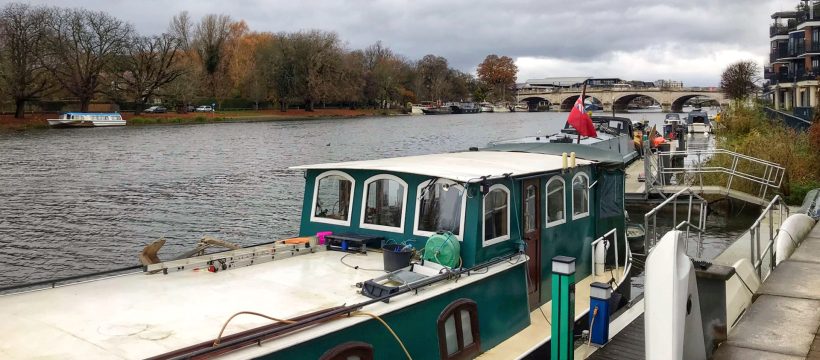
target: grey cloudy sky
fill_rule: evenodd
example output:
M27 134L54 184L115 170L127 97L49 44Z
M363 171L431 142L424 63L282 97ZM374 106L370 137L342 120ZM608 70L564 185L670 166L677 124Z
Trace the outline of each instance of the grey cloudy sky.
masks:
M769 16L774 11L794 9L797 0L542 0L480 1L472 0L329 0L325 1L261 0L33 0L28 3L85 8L106 11L134 25L142 34L162 33L174 14L186 9L196 19L208 13L225 13L236 19L244 19L252 30L278 32L317 28L337 32L349 48L362 48L379 40L397 52L413 60L428 54L444 55L451 65L464 71L473 72L486 55L492 53L514 57L519 68L519 83L530 78L574 76L617 77L629 80L645 80L670 79L683 81L688 86L716 86L723 67L738 60L751 59L763 65L768 55L768 26L772 21Z

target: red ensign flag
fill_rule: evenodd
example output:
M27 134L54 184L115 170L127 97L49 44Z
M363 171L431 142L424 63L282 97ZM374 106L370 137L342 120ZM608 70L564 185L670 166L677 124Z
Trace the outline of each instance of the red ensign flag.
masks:
M575 128L580 135L590 137L597 137L597 133L594 125L590 117L585 113L583 103L583 96L579 96L570 113L567 121L571 126Z

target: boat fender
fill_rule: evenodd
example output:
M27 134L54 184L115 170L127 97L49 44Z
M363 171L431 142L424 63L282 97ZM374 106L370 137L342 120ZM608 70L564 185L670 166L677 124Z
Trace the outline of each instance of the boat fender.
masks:
M816 221L811 217L805 214L798 213L790 216L782 223L774 241L775 253L775 265L779 264L783 261L788 259L794 251L811 230Z
M595 250L595 275L597 276L603 274L605 269L605 262L607 250L609 249L609 240L604 240L596 245Z

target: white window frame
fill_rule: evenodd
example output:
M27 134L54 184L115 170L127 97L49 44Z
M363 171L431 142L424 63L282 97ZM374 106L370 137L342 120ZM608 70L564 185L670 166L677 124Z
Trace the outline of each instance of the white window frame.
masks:
M420 200L422 195L421 193L425 187L429 185L432 180L428 180L421 183L417 188L415 206L415 214L413 235L430 237L435 234L435 232L429 231L424 231L419 229L420 213ZM459 241L463 241L462 239L464 231L466 208L466 188L454 181L447 179L439 179L435 181L438 183L450 185L452 191L460 191L458 190L452 189L453 186L457 186L461 187L462 194L460 222L460 235L453 234Z
M511 226L510 222L511 218L511 194L509 189L504 184L494 184L488 189L487 194L488 194L497 189L500 189L506 193L507 197L507 234L502 236L487 240L485 240L486 222L485 213L486 215L486 194L482 199L482 211L481 215L482 221L482 246L485 247L499 243L510 239Z
M355 193L355 179L347 173L336 170L330 170L317 175L314 181L314 187L312 205L310 212L312 213L310 218L311 222L325 223L329 224L346 226L350 226L351 222L353 202ZM318 197L318 187L321 179L334 175L339 176L351 182L350 197L348 209L348 217L346 221L341 220L318 217L315 216L316 205Z
M548 228L562 224L564 224L567 222L566 189L566 183L562 176L557 175L552 177L546 182L545 189L545 204L544 208L545 218L545 228ZM561 219L549 222L549 185L554 181L560 181L562 185L562 192L563 208L562 215L563 215Z
M571 186L572 199L571 203L572 213L572 219L574 220L583 218L589 216L590 212L590 206L591 196L589 187L590 179L588 175L583 172L579 172L573 176ZM575 199L574 198L574 182L577 177L584 177L586 180L586 184L585 186L587 194L587 210L586 212L575 215L574 208Z
M360 224L359 223L360 228L383 231L389 232L404 233L406 214L407 200L409 188L406 182L400 178L396 176L388 174L378 174L367 179L364 183L362 193ZM402 211L399 228L382 225L368 224L364 222L365 218L365 213L367 206L367 202L368 188L369 184L375 181L384 179L397 181L404 187L404 191L402 203Z

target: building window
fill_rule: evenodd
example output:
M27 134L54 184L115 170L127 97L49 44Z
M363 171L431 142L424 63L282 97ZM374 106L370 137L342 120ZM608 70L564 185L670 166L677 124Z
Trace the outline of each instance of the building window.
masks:
M369 344L361 342L348 342L339 345L329 350L320 357L320 360L374 360L374 353L373 346Z
M311 221L318 222L350 226L350 213L352 209L352 204L351 199L355 181L348 174L338 171L328 171L317 176L315 181Z
M415 227L414 235L430 236L439 231L448 231L458 236L464 221L464 210L466 203L465 191L463 186L449 180L438 179L431 186L431 181L426 181L419 185L417 192Z
M535 185L529 185L525 190L525 210L523 218L524 218L524 226L525 232L536 230L536 219L537 189Z
M546 204L545 208L547 209L546 227L549 227L564 223L566 222L565 213L565 183L562 177L555 176L548 181L546 187Z
M389 175L378 175L366 180L364 187L365 191L364 193L365 197L363 202L361 227L370 229L397 232L403 232L404 224L404 218L406 203L407 187L407 183L395 176Z
M448 305L440 315L437 322L438 326L439 349L441 355L441 359L447 360L456 359L471 359L478 355L480 350L480 334L479 329L477 304L473 301L468 299L459 299Z
M483 223L484 228L483 235L483 245L486 246L494 244L510 239L509 225L510 219L510 210L509 206L510 200L510 191L503 185L497 184L490 187L488 193L484 196L483 209Z
M589 180L586 174L582 173L577 173L573 179L572 188L573 186L573 219L581 218L589 215Z

